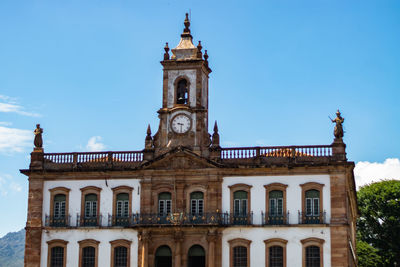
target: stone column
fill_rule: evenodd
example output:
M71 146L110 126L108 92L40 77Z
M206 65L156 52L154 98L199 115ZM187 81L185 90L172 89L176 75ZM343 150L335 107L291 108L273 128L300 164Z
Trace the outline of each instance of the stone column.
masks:
M176 231L175 234L174 238L175 240L175 255L174 267L179 267L183 266L181 264L182 255L181 250L183 238L183 232L181 231Z
M208 249L208 267L214 267L215 265L215 245L217 234L216 236L215 230L210 230L207 235Z
M151 238L150 233L147 231L143 231L143 232L139 234L139 239L141 242L141 267L148 267L148 244Z

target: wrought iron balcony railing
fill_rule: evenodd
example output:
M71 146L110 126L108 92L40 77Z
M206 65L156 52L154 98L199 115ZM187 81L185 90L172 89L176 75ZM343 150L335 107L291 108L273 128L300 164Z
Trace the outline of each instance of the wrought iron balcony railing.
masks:
M128 217L121 217L109 215L108 224L109 227L113 226L117 226L130 227L142 225L220 225L224 224L229 221L226 213L203 213L199 214L181 213L157 214L136 213Z
M76 223L77 227L97 227L102 225L102 215L86 217L81 217L78 213L77 217L77 221Z
M45 226L50 227L70 227L70 220L71 216L67 216L59 217L50 216L46 215L45 218Z
M265 225L285 225L289 223L289 212L288 212L285 214L280 215L268 213L261 212L262 223L263 227Z
M299 211L298 213L299 217L299 224L325 224L326 222L326 212L321 212L317 214L307 214Z

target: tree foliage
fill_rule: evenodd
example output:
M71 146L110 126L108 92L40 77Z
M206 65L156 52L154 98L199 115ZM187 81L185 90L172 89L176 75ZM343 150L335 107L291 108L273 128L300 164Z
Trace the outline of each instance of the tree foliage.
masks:
M395 266L400 266L400 181L394 180L386 180L361 187L357 194L360 217L357 223L359 240L358 246L358 250L361 254L359 256L360 266ZM364 253L372 253L372 257L375 252L380 256L381 261L376 257L377 264L369 262L370 265L363 265ZM374 260L370 257L369 261Z

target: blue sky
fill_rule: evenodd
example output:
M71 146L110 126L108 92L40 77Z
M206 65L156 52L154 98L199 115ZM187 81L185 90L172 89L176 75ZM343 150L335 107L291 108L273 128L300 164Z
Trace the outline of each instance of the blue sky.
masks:
M339 107L345 119L345 139L349 160L362 163L365 178L372 173L378 176L387 171L386 178L400 178L400 152L400 1L394 1L174 1L6 1L0 1L0 210L3 215L0 221L0 236L25 226L27 203L27 178L18 171L29 166L29 155L33 147L33 130L38 122L44 129L44 152L63 152L97 150L139 150L143 149L147 123L155 130L158 126L157 110L161 107L162 79L162 68L159 62L162 58L165 42L169 42L171 48L177 46L183 27L184 13L190 10L194 40L201 40L204 48L208 50L210 66L213 71L210 76L210 132L214 121L218 120L222 146L287 145L330 144L333 140L333 125L329 120Z

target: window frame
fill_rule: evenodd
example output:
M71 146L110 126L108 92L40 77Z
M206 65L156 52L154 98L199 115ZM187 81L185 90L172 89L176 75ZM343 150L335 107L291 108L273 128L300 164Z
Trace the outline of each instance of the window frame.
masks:
M117 215L116 213L117 209L117 195L121 193L126 193L130 196L129 197L128 217L131 217L132 213L132 205L133 207L132 198L132 193L134 189L134 188L127 186L120 186L112 188L113 194L113 215L115 219Z
M309 238L301 240L302 246L302 266L305 267L306 267L306 248L310 246L315 246L319 247L320 253L320 266L318 267L323 267L324 265L323 251L323 247L325 240L318 238L314 237L310 237L312 238Z
M190 197L192 193L197 192L202 192L203 194L203 213L204 215L207 211L208 210L207 205L207 186L199 185L194 185L196 186L192 186L186 190L186 210L189 215L191 212L191 199Z
M315 190L319 191L320 198L319 203L319 218L321 223L326 223L323 219L323 190L324 184L322 184L315 182L309 182L300 185L302 189L302 219L302 223L305 223L306 219L307 210L306 209L306 200L305 193L310 190Z
M234 209L234 193L238 191L243 191L247 192L247 215L251 214L251 191L252 185L242 184L236 184L228 186L230 190L230 211L231 215L234 215L235 214Z
M67 247L68 241L63 240L59 239L55 239L53 240L47 241L48 246L47 265L48 266L50 267L51 265L51 252L52 248L57 247L61 247L64 249L63 256L63 267L66 267L67 249Z
M172 193L168 191L162 191L157 194L157 204L158 202L157 210L157 214L160 216L169 216L167 215L173 212L172 207ZM166 200L160 200L160 195L165 193L170 195L170 199ZM165 210L167 210L168 205L168 201L170 205L170 210L169 212L165 212L161 213L160 210L161 205L159 204L163 203L164 207L162 208Z
M89 247L94 247L95 249L95 267L99 266L98 265L98 246L100 242L96 240L92 239L87 239L76 242L79 244L79 267L82 267L83 251L84 248Z
M49 212L50 216L50 220L51 222L54 218L54 200L55 196L61 194L65 195L65 217L66 223L65 221L65 226L68 226L69 222L69 195L70 189L65 187L57 187L49 189L50 195L50 210Z
M265 215L267 219L269 215L270 202L269 204L270 198L269 200L269 195L271 191L282 191L283 193L283 212L284 224L288 223L287 212L287 189L288 185L287 184L277 183L269 183L271 184L264 185L265 191Z
M274 238L270 239L264 240L265 246L265 265L266 267L270 267L269 264L269 257L270 259L269 251L270 247L277 246L279 246L283 248L283 267L286 267L287 265L287 259L286 261L287 253L286 255L287 249L286 249L288 241L284 239L278 238Z
M111 247L111 256L110 261L111 259L110 266L113 267L114 267L114 257L115 251L114 253L115 248L122 246L127 248L127 267L130 267L131 255L130 250L132 241L124 239L118 239L116 240L110 241Z
M97 204L96 217L99 218L100 214L100 202L101 190L103 189L95 186L85 186L87 187L80 188L81 192L81 210L80 214L81 222L85 217L85 212L86 206L85 199L86 195L93 194L97 195ZM99 223L101 222L97 221L98 226L100 226Z
M247 249L247 267L250 267L250 248L252 241L250 240L245 239L241 238L237 238L228 241L229 245L229 266L232 267L234 266L233 260L234 248L240 246L246 247Z

